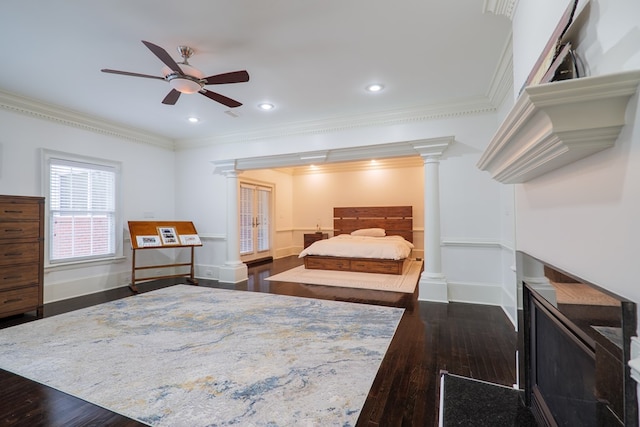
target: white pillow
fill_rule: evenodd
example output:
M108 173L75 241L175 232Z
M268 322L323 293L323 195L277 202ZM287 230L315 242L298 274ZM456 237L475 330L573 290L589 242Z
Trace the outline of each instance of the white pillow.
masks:
M352 232L351 231L351 235L356 236L382 237L386 235L385 229L379 228L369 228L365 229L359 229Z
M394 235L390 236L386 236L387 239L392 240L397 240L402 242L408 247L411 249L415 248L414 247L414 244L410 242L401 236L397 235Z

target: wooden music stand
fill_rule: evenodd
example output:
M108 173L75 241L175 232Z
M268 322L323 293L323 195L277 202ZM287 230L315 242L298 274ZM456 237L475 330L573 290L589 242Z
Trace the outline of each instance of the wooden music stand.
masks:
M189 221L128 221L129 230L131 239L132 257L132 268L130 289L137 294L136 282L177 277L187 277L187 281L197 286L198 282L194 275L194 248L202 244L193 223ZM185 248L191 248L190 262L136 267L136 250L154 249ZM136 278L136 271L161 268L186 267L190 267L190 273L164 275L140 278Z

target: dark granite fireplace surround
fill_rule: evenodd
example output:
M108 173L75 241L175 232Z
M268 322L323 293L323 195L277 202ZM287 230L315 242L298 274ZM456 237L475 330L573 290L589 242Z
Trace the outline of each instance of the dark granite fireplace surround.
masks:
M631 337L636 334L636 304L523 253L519 253L519 271L524 263L541 263L532 270L544 272L545 281L538 277L520 277L523 288L523 326L519 329L522 336L524 366L522 371L526 405L530 407L539 425L558 426L638 426L638 409L636 393L636 383L631 379L629 366Z

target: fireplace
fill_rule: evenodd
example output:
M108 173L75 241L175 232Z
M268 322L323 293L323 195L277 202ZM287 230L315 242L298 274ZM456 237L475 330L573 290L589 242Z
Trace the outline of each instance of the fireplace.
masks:
M523 326L520 330L524 353L524 381L526 401L540 425L555 426L638 426L638 412L635 383L631 378L628 364L631 338L636 332L636 304L523 253L518 253L519 280L523 287Z

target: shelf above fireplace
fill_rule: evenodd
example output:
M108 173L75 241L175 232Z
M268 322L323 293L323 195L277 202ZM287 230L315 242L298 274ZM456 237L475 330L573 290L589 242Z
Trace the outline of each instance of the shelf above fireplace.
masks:
M478 168L489 172L494 179L507 184L522 183L600 151L613 146L624 124L628 100L636 93L640 78L640 70L554 82L525 88L493 138L477 164Z

